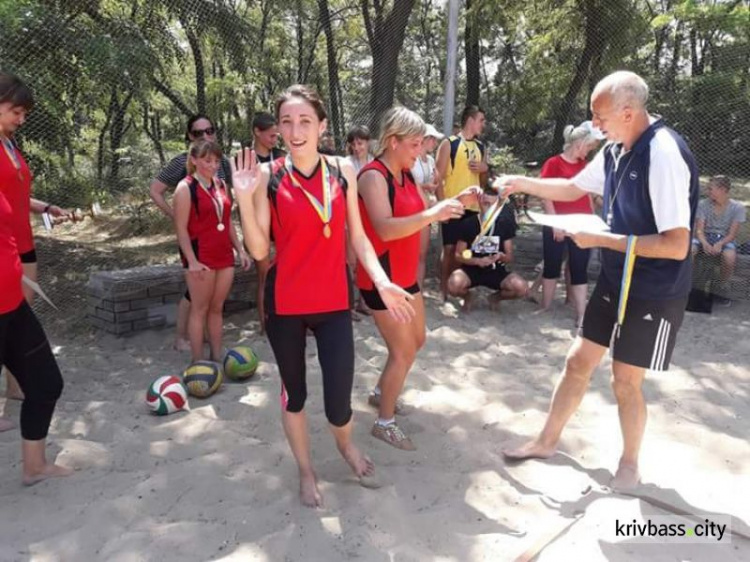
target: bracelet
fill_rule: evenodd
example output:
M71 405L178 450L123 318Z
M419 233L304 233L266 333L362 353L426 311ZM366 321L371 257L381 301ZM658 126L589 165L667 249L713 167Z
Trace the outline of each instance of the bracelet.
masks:
M43 212L43 214L47 214L49 211L52 205L51 204L47 204L44 209Z

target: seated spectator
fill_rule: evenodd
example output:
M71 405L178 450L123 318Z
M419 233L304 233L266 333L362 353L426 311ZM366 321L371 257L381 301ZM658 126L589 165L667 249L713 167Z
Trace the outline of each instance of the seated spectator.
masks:
M471 305L471 289L478 286L484 286L496 292L490 298L490 305L494 310L501 300L524 298L528 292L528 283L520 276L507 270L505 265L513 262L513 239L516 235L517 225L512 207L508 205L498 214L498 194L492 189L486 189L479 199L480 213L476 216L469 217L460 224L455 251L455 258L461 267L453 271L448 279L448 290L451 296L464 297L464 310L469 312Z
M720 256L720 277L721 283L719 291L720 295L716 295L714 300L718 304L729 305L730 301L726 296L726 283L735 269L737 248L736 239L740 226L746 219L746 210L743 204L735 200L729 198L731 183L728 177L722 175L718 175L711 178L708 187L708 198L701 200L698 205L696 217L696 236L693 240L693 255L699 254L707 256Z

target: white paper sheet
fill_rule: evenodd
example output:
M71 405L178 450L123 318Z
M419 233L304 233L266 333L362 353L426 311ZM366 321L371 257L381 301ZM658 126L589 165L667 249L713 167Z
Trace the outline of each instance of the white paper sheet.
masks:
M541 225L559 229L568 232L589 232L594 233L603 232L607 232L611 229L607 225L598 215L592 214L577 214L549 215L530 211L528 215L534 222Z

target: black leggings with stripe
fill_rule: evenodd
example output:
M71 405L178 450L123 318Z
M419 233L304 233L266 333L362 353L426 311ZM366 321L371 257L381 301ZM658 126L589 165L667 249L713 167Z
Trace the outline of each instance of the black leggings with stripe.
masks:
M274 313L267 314L266 331L278 365L282 381L282 403L287 412L301 412L305 404L307 393L305 353L308 327L312 332L317 344L318 356L322 371L325 412L328 420L333 426L342 427L348 423L352 416L351 401L354 367L354 346L351 314L349 310L333 312L303 315L278 315Z
M46 438L54 410L63 388L63 380L45 333L28 303L24 300L20 306L13 311L0 315L0 365L6 366L17 380L25 397L21 407L20 421L22 437L27 440L38 440Z

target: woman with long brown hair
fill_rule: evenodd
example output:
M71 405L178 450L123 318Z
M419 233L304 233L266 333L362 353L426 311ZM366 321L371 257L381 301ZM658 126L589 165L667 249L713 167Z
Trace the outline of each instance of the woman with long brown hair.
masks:
M374 464L353 444L351 396L354 370L354 348L346 252L346 229L359 261L368 271L390 314L398 321L409 322L413 316L412 297L387 277L363 229L359 213L356 178L352 166L344 158L322 156L318 149L320 138L327 126L325 108L318 94L308 86L295 85L286 90L277 100L276 111L280 132L288 152L287 158L259 166L252 151L246 149L237 156L233 174L236 197L240 207L244 237L254 259L264 259L269 253L271 233L276 246L276 254L267 277L265 294L267 334L277 362L281 378L282 421L287 438L298 465L300 482L300 498L304 505L315 507L323 504L313 467L304 405L307 395L305 346L307 329L311 330L316 340L323 380L325 412L339 451L364 486L374 486Z

